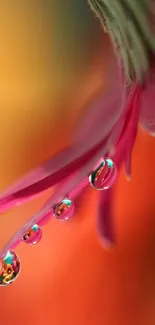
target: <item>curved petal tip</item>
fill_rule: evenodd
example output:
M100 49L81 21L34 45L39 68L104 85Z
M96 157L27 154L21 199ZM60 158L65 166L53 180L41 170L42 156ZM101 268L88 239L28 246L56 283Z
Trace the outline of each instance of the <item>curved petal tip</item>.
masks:
M112 188L109 189L101 193L100 196L99 208L98 215L98 225L99 239L104 248L112 248L114 247L116 242L114 225L112 211Z

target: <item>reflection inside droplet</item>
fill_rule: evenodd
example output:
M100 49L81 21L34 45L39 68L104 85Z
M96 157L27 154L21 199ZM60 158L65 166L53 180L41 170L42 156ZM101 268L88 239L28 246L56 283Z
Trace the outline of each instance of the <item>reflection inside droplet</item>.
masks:
M62 221L70 219L73 215L75 210L74 204L73 204L72 200L68 199L70 198L66 198L64 199L54 207L53 212L53 213L57 219L61 220Z
M112 159L108 158L102 161L102 162L97 168L89 177L89 181L92 187L98 190L105 190L111 187L114 183L116 179L117 175L117 169Z
M19 258L13 250L9 250L0 261L0 286L5 286L9 284L10 284L15 281L20 271L20 262Z
M32 228L27 231L23 237L23 241L27 243L28 244L32 245L36 244L41 240L42 236L42 231L40 227L36 224L32 226Z

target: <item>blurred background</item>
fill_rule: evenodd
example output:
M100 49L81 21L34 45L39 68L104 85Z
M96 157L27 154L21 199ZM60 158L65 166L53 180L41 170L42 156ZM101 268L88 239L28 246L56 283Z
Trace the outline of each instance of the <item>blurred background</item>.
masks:
M21 259L22 269L20 277L13 285L0 289L0 324L8 324L69 325L154 325L155 321L155 216L155 208L154 197L155 187L153 167L155 163L154 139L149 137L140 130L137 139L133 156L133 179L131 183L127 183L122 169L116 189L114 212L118 241L117 247L111 251L104 250L98 241L96 229L97 193L90 189L81 198L79 210L74 219L64 224L54 220L45 227L42 241L35 247L29 247L23 244L16 249ZM4 190L8 185L58 151L68 142L83 106L101 84L108 80L107 65L111 66L112 51L109 41L102 32L100 24L94 17L85 0L37 0L1 0L0 5L0 148L1 152L0 167L0 191ZM49 192L21 207L1 216L0 225L0 246L2 247L23 222L39 209L49 194Z

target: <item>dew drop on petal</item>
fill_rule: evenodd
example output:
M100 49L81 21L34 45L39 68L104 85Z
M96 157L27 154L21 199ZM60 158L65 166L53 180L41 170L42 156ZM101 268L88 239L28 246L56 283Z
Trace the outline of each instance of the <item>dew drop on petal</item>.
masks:
M40 243L40 241L42 237L42 229L36 224L32 226L32 228L27 231L23 237L24 238L22 238L25 243L32 245L37 244L39 241Z
M106 158L106 159L102 161L102 162L89 177L89 181L92 187L98 190L105 190L110 188L114 183L116 179L117 175L117 169L115 164L111 158Z
M68 198L66 198L64 199L57 204L53 209L53 213L56 218L62 221L68 220L69 219L73 216L75 209L73 202Z
M20 262L19 258L16 253L12 250L8 250L7 252L0 261L0 286L6 286L14 282L19 274L20 272Z

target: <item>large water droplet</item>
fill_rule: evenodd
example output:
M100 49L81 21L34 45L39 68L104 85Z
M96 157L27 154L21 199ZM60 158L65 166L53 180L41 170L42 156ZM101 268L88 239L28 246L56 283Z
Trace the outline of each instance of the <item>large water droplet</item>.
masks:
M36 224L32 226L32 228L27 231L23 237L23 241L28 244L32 245L36 244L41 240L42 236L42 231L40 227Z
M53 213L57 219L61 220L62 221L70 219L73 215L75 210L74 204L73 204L72 200L68 199L70 198L66 198L64 199L54 207L53 212Z
M13 283L16 279L20 272L20 262L19 258L13 250L9 250L0 261L0 286L6 286L9 284Z
M111 187L114 183L116 179L117 175L117 169L114 163L111 158L106 158L106 159L102 161L102 162L97 168L89 177L89 181L92 187L98 190L105 190Z

